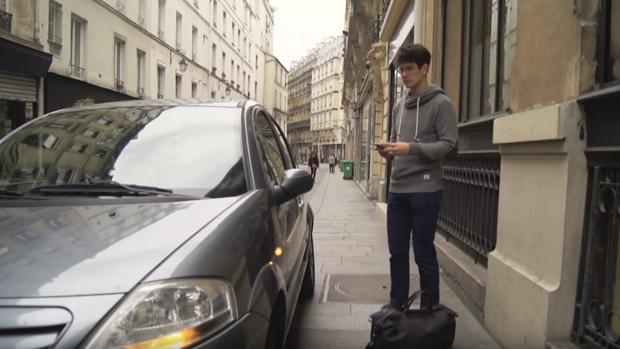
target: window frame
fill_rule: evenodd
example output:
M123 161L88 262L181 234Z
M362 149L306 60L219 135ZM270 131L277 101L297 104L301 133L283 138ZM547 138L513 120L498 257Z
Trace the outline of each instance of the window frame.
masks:
M493 21L493 0L463 2L461 9L462 20L461 25L461 62L459 92L459 122L464 122L501 112L505 109L502 103L504 99L504 70L506 62L505 51L505 35L507 17L506 8L506 2L511 0L496 0L498 8L496 22ZM482 51L479 58L474 57L474 51L472 43L474 39L474 33L476 29L481 30L482 38ZM482 13L476 13L474 6L482 6ZM443 18L444 26L447 19L447 13L444 6ZM478 74L474 74L474 65L478 65L479 70ZM471 84L479 81L479 85L474 89ZM493 104L486 104L490 99L493 95ZM481 28L474 28L475 24L479 26L482 19ZM474 110L473 103L477 103L477 110ZM492 48L495 40L495 50L494 55ZM495 65L494 76L491 66ZM490 82L492 76L494 83ZM484 110L486 105L489 110Z
M136 52L137 64L137 94L141 97L145 96L144 95L145 84L146 76L145 78L146 72L146 52L139 49L138 48Z
M613 10L612 6L620 6L617 2L615 5L613 0L600 0L599 3L597 33L596 59L597 65L595 75L595 79L596 83L595 88L603 88L620 84L620 77L615 78L613 74L613 67L614 63L611 50L612 46L612 26L614 18L612 18ZM620 18L615 18L617 22ZM620 38L615 39L620 40Z
M54 0L49 0L48 22L48 42L61 46L62 44L62 4Z
M85 74L85 52L86 48L85 46L86 40L85 40L87 28L87 21L84 19L72 13L71 20L71 36L70 59L71 75L83 79ZM76 33L79 33L79 38L76 38Z
M117 35L114 35L114 47L113 51L114 57L113 56L114 72L114 83L116 88L122 89L124 86L125 71L126 51L126 40L121 37Z
M286 164L278 138L277 134L274 130L273 123L268 115L263 109L253 115L253 129L255 136L255 140L257 144L260 155L260 161L262 165L265 178L269 180L269 185L273 186L281 184L284 178L284 174L286 170ZM273 139L273 141L278 151L277 153L281 166L281 174L276 173L278 171L271 162L269 156L264 148L265 146L261 140L261 138L267 136L259 131L259 118L263 118L267 123L269 130L269 134Z

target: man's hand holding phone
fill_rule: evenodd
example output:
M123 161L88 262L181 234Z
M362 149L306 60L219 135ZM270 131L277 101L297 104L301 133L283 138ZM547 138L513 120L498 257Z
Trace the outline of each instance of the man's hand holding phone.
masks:
M378 143L372 144L377 150L381 156L387 159L392 159L396 155L404 155L408 154L409 150L409 144L405 142L397 142L393 143L387 142L382 143Z

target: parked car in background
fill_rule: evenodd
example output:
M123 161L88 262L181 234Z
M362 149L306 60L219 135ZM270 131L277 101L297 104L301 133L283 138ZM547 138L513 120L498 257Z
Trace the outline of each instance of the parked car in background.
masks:
M0 140L0 348L28 349L33 348L281 348L300 297L311 297L314 291L313 214L303 195L312 188L312 177L295 166L284 134L260 105L249 101L209 103L166 101L135 101L60 110L27 123Z

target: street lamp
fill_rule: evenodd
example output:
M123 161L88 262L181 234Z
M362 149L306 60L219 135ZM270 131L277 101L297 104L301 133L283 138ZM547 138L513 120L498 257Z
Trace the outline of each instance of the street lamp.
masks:
M181 72L185 72L186 71L188 67L188 63L186 59L185 58L185 53L187 53L183 50L176 49L170 51L170 64L172 64L172 53L173 51L181 57L181 59L179 62L179 69Z

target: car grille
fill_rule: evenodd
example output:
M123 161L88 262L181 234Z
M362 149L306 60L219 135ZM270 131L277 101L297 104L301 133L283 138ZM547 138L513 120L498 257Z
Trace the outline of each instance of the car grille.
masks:
M63 330L72 320L71 314L66 310L59 308L19 307L0 307L0 348L29 349L43 349L50 348L55 344Z

